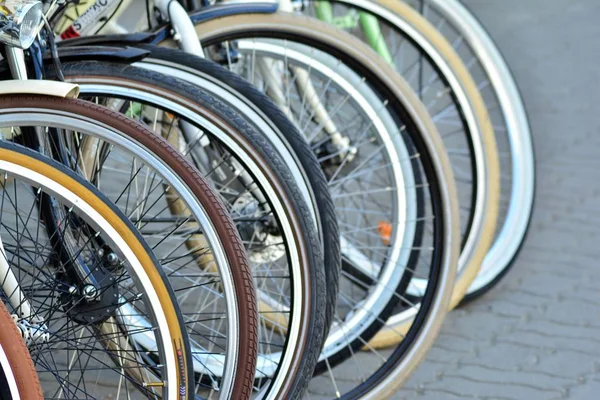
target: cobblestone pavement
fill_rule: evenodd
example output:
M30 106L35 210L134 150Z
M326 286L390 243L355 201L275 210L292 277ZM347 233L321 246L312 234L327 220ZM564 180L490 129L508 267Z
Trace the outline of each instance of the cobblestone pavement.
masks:
M433 350L405 387L395 398L427 400L482 399L568 399L587 400L600 398L600 215L600 182L598 178L600 167L600 68L597 64L600 59L600 0L464 0L467 5L489 30L507 59L520 86L530 118L534 138L537 161L537 187L536 206L528 239L513 269L500 285L478 301L451 314Z

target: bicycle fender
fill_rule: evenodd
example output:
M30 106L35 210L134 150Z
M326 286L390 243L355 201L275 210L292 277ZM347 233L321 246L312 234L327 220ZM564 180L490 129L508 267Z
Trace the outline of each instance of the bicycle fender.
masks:
M150 55L149 51L142 49L117 45L109 46L96 45L96 46L64 46L57 48L59 58L63 61L100 61L117 62L129 64L140 61ZM0 74L9 74L8 63L4 60L0 60ZM43 57L45 63L52 63L52 58L50 52L44 52ZM1 75L5 77L10 75Z
M105 42L98 42L94 45L90 45L81 43L71 43L74 45L68 45L69 40L62 42L66 44L57 49L59 57L62 61L79 61L84 60L107 61L129 63L140 61L150 55L149 51L133 47L128 47L115 38L116 35L112 35L107 37ZM44 53L44 60L50 60L50 53Z
M76 61L85 60L108 61L130 63L139 61L147 57L151 53L148 51L128 46L125 44L121 44L117 39L115 44L114 34L110 37L106 37L105 42L97 41L96 45L91 45L84 43L78 39L61 41L61 46L57 48L59 58L63 61ZM51 53L45 52L43 56L45 61L51 62Z
M57 47L63 47L82 46L89 45L96 45L106 43L118 43L124 45L128 44L149 43L153 41L155 33L147 32L140 32L136 33L114 34L84 36L65 40L58 42Z
M8 80L1 83L0 88L0 95L25 94L33 94L44 95L62 98L76 98L79 93L79 85L64 82L47 80Z

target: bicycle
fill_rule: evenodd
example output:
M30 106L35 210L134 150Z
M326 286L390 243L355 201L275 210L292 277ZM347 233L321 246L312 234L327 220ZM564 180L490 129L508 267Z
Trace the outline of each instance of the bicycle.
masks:
M227 46L221 45L216 45L218 46L213 46L215 47L215 51L209 51L208 54L213 55L218 55L216 56L222 55L221 60L226 64L228 64L227 55L230 54L234 54L236 53L225 51L224 53L220 50L224 48L227 49ZM374 322L373 327L373 331L376 331L377 327L377 326L381 326L382 322L381 318L377 312L373 312L374 315L368 315L369 318ZM359 339L355 341L352 346L357 347L364 345L365 338L359 334L356 336L352 336L354 337ZM159 31L153 38L150 34L150 36L145 36L142 41L149 41L156 40L157 37L160 38L162 34L159 32L167 32L163 30L164 31ZM402 288L398 288L396 292L399 295L392 295L391 297L395 299L396 300L401 299L403 294L403 290ZM282 52L285 51L286 56L287 55L291 54L291 50L295 50L297 49L287 45L281 47L283 48ZM407 170L407 171L411 171L415 168L411 165L413 163L404 161L402 164ZM419 251L418 250L414 250L412 251L407 251L405 252L405 256L409 254L412 254L414 258L418 255ZM105 40L108 40L107 43L114 43L118 41L118 37L114 37L110 38L105 38ZM406 350L406 348L402 349L400 348L396 354L398 354L400 358L405 354L401 353ZM81 40L81 43L94 43L96 40L96 38L87 41L84 39ZM433 289L433 288L435 284L433 282L430 286L429 290L427 290L428 293L432 293L435 289ZM134 43L135 45L135 39L132 37L129 38L133 39L129 42L126 43ZM419 328L415 327L412 329L413 333L419 330ZM404 176L410 177L413 172L409 173L411 174L404 174ZM427 311L423 310L421 315L426 315ZM361 94L362 97L367 96L366 92ZM329 371L330 366L325 366L324 368ZM410 235L407 235L407 241L410 241ZM399 363L398 359L397 359L392 362L397 363ZM343 146L341 150L342 155L343 153L344 155L345 151L343 151ZM250 52L252 48L250 46L247 51ZM263 51L267 47L264 47L259 49ZM268 50L272 52L269 54L273 54L273 50L270 50L272 47ZM416 246L417 249L421 249L421 246ZM410 309L415 310L416 310L416 308L410 307ZM359 319L360 316L357 316L356 320L360 320ZM342 328L337 332L343 332ZM364 336L371 334L375 333L374 332L372 333L368 333ZM416 228L411 228L413 229L408 229L408 231L410 231ZM402 272L400 269L397 273L397 274ZM436 272L431 272L435 274L440 272L438 271ZM178 40L183 40L182 38L178 38ZM325 362L321 365L324 365L328 362ZM417 159L417 164L418 166L419 162ZM385 367L389 368L389 364ZM369 382L369 384L373 384L373 382ZM394 262L389 264L394 265ZM409 276L409 272L408 274L404 276ZM100 37L99 41L103 39L101 38ZM127 38L123 40L127 41ZM267 44L271 45L271 42ZM297 53L302 53L298 51L297 51ZM314 64L308 64L311 66ZM410 188L411 191L414 188ZM418 190L414 192L412 193L418 192ZM396 239L400 241L402 240L400 239ZM380 285L381 288L384 285ZM393 290L389 292L394 292L394 290ZM410 303L411 306L414 303ZM369 323L365 325L369 326ZM354 332L353 335L357 335ZM417 359L414 359L410 361L413 361ZM358 86L363 90L362 87ZM285 112L288 113L287 109ZM404 280L406 283L406 278ZM335 154L335 150L333 153ZM399 175L397 174L397 176L401 176ZM357 98L361 97L359 96L360 97L355 97ZM389 286L393 286L393 283L392 285ZM107 23L110 24L110 22ZM384 291L386 291L385 288ZM365 332L364 329L363 332ZM411 340L413 340L412 337ZM239 49L234 49L237 50ZM414 103L409 103L412 104ZM400 148L402 147L397 147Z
M19 109L21 113L29 113L30 120L23 125L23 122L15 122L11 121L9 130L12 139L19 139L26 138L28 131L32 131L28 124L34 123L36 114L40 124L52 120L48 113L44 115L44 108L57 110L62 109L63 114L61 118L62 122L45 130L55 134L59 132L67 137L75 131L78 134L70 136L71 140L75 139L75 143L86 142L81 135L85 133L87 125L88 133L92 132L101 137L102 128L90 128L90 125L85 123L85 118L89 118L92 120L104 121L105 126L112 126L114 130L112 138L115 144L123 142L123 138L114 141L115 134L118 138L118 132L129 132L129 140L135 139L135 141L145 143L146 148L140 148L138 143L138 151L131 153L142 159L146 156L146 160L153 159L148 154L150 149L154 149L154 160L174 160L175 162L167 161L167 163L171 162L172 170L177 171L181 174L181 178L175 179L171 173L172 190L166 190L176 201L181 199L171 192L179 187L184 186L180 183L176 184L182 177L187 180L187 184L191 186L195 191L192 196L187 197L187 199L197 196L196 204L202 204L202 206L193 206L188 203L188 209L193 210L196 216L200 216L197 221L202 222L205 229L204 233L210 240L214 251L213 256L225 266L228 262L237 263L238 269L229 272L237 283L233 284L227 279L227 273L219 283L228 287L236 286L233 290L245 296L239 300L241 305L239 315L243 317L248 317L244 320L247 327L252 327L252 317L256 315L254 300L254 292L248 271L247 262L240 251L241 246L238 237L233 234L231 229L232 225L226 217L222 205L210 191L208 185L196 174L192 174L186 171L192 171L182 159L162 141L148 131L143 129L140 125L136 125L114 114L108 115L107 110L88 104L76 101L51 102L52 99L20 98L15 98L11 104ZM238 368L241 372L242 378L238 378L237 387L233 387L232 383L227 384L226 379L224 389L229 385L229 389L222 391L227 395L235 392L248 394L248 387L252 384L239 385L239 379L249 379L251 383L254 374L253 370L255 361L252 357L256 347L251 345L256 338L253 334L252 330L245 330L239 335L239 329L235 329L229 333L238 332L238 336L234 335L229 335L234 339L233 346L228 347L229 350L235 350L238 338L242 344L250 346L249 348L241 347L239 353L237 360L241 362ZM63 93L65 96L69 94L74 95L77 91L74 85L56 84L49 82L22 81L17 85L5 85L7 88L13 86L15 92L29 90L33 93L44 93L41 88L46 89L49 93L59 85L62 89L68 88ZM216 233L221 229L221 238L227 238L228 242L218 244L220 239L210 238L209 232L205 232L207 227L211 226L206 223L208 219L202 208L210 213L212 212L213 221L220 221L221 227L216 226ZM11 61L11 67L17 71L24 72L24 68L13 68L19 65L18 52L12 51L9 48L7 52ZM142 341L143 334L138 335L134 335L138 344L147 343L151 343L144 348L155 348L159 342L155 341ZM112 251L106 254L109 263L111 259L119 264L119 259ZM71 165L74 165L75 170L81 173L79 162L70 158ZM59 142L51 143L51 148L66 149L61 146L54 146L55 144L64 142ZM183 222L189 221L193 223L192 217L188 214ZM9 119L16 117L9 112L4 117ZM31 109L31 103L37 101L37 108ZM132 315L122 320L123 322L131 321ZM61 207L51 207L51 210L61 210ZM229 315L231 321L235 321L235 315ZM195 381L189 378L185 381L191 384ZM69 125L69 120L72 122L78 120L80 122ZM148 324L149 320L144 323L151 329L151 324ZM223 252L229 256L229 260L223 256ZM54 138L60 139L61 135L54 135ZM105 138L109 137L108 132L104 132ZM224 246L225 250L220 250L218 246ZM173 330L179 325L173 323ZM232 371L227 374L235 376ZM78 147L74 146L70 148L74 150ZM92 315L92 319L100 317ZM51 220L52 214L46 219ZM164 186L159 183L157 187ZM187 360L192 360L191 355ZM145 210L145 216L149 210ZM138 220L137 224L139 225L141 221ZM154 385L155 386L160 387L160 384ZM137 321L142 322L143 318ZM165 161L160 162L165 165ZM190 184L195 182L195 186ZM191 389L190 393L195 392ZM72 154L81 154L77 152ZM136 172L139 173L142 168ZM191 189L187 189L189 193ZM127 135L120 134L126 137Z

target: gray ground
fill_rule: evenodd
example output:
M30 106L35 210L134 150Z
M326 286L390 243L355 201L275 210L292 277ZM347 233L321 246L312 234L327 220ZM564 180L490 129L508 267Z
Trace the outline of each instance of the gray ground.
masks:
M464 0L490 31L512 68L528 109L534 138L537 161L537 188L536 205L529 237L512 271L501 284L482 299L450 315L441 335L426 361L395 399L437 400L470 398L487 399L600 399L600 279L600 219L598 213L600 154L600 93L598 89L600 70L598 66L600 26L600 0Z

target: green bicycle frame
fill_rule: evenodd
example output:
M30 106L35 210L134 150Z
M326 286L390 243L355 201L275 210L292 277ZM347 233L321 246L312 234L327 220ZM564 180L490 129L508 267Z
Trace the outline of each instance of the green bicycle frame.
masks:
M358 19L362 30L370 47L376 51L386 62L393 66L393 58L382 35L380 25L376 17L365 12L358 12ZM327 1L316 1L316 14L317 18L325 22L336 25L341 28L353 28L356 24L356 18L350 13L342 17L334 17L331 3Z

